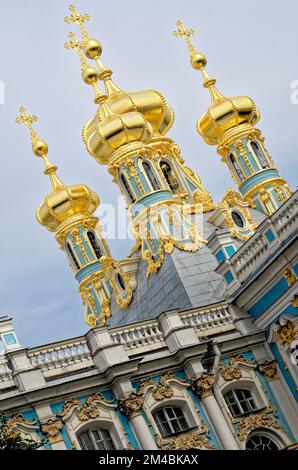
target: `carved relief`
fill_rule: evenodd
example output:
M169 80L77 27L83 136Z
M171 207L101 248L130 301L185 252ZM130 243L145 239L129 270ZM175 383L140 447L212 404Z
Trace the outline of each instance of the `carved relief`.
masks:
M273 406L270 406L263 410L251 413L249 415L239 418L237 433L238 437L239 437L240 441L244 441L248 433L255 429L262 428L272 428L278 430L284 431L283 427L279 424L275 418L269 415L275 411Z
M203 437L198 433L185 433L187 434L182 434L173 439L168 443L167 450L184 450L200 448L211 449L215 449L215 446L209 443L208 439Z
M119 399L118 403L118 407L121 413L123 414L130 420L140 415L144 402L144 397L142 393L136 392L132 392L128 398L124 399Z
M61 420L57 420L49 419L47 422L41 425L41 429L42 431L48 439L49 443L51 444L62 441L63 439L60 433L61 430L63 426L63 424Z
M64 418L69 412L73 410L80 421L85 421L96 418L100 415L100 411L97 405L100 401L108 404L112 404L114 400L108 400L103 397L100 393L96 393L88 398L84 405L80 400L74 399L69 400L65 401L62 412L56 416Z
M213 395L213 386L215 382L215 375L211 373L203 373L203 375L198 379L192 382L191 387L194 392L202 399L206 398L211 395Z
M283 325L279 327L278 332L278 337L281 342L281 343L290 345L294 340L297 337L298 331L295 327L295 326L291 321L287 321L286 325Z
M271 360L273 361L266 361L258 366L259 371L265 376L268 381L276 380L278 378L277 369L277 365L275 360Z

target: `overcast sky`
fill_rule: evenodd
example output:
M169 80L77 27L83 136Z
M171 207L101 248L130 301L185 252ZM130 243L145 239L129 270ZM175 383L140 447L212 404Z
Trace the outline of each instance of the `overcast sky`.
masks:
M49 179L42 174L42 163L32 154L28 133L14 122L21 104L40 117L36 129L50 146L49 158L59 165L59 174L66 183L86 183L98 193L102 202L115 205L120 192L105 169L87 154L81 139L81 127L95 110L90 89L81 81L79 63L75 53L63 48L69 30L77 31L77 27L65 24L63 20L68 13L69 0L13 0L0 0L1 14L0 45L0 77L6 88L6 104L0 105L1 199L1 242L0 313L12 316L19 339L27 347L82 334L87 331L80 297L77 291L77 284L63 252L59 248L53 235L35 221L35 209L49 191ZM169 134L179 144L188 165L198 173L216 201L220 200L228 187L233 186L232 179L213 147L207 146L196 132L196 120L205 111L209 101L208 91L201 87L201 75L190 67L185 43L173 37L176 20L180 19L197 31L194 43L208 57L208 72L217 78L218 88L229 97L241 94L252 96L260 109L262 117L259 125L266 138L266 144L282 175L292 188L296 188L298 106L291 103L291 83L298 78L298 1L285 0L278 6L270 0L251 0L248 4L236 0L214 1L186 0L116 0L112 1L80 0L75 3L82 13L90 13L93 19L88 26L91 35L103 43L103 61L113 69L115 81L124 89L134 91L149 88L161 91L175 111L175 123ZM108 240L114 257L123 257L128 253L131 242ZM122 209L121 217L127 216Z

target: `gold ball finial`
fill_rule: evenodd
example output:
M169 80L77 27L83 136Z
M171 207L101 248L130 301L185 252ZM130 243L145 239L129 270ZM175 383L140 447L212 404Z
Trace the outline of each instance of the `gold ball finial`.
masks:
M197 70L200 70L206 67L207 61L206 57L205 55L201 53L196 51L197 52L192 53L190 59L192 67Z
M85 68L82 73L82 77L85 83L89 85L95 84L99 79L99 75L97 70L93 67L89 66Z
M102 52L102 47L99 41L95 39L91 39L91 38L85 42L84 49L85 55L90 59L96 59L100 57Z
M33 143L32 148L35 155L39 157L44 157L48 152L48 146L46 142L40 139L38 139Z

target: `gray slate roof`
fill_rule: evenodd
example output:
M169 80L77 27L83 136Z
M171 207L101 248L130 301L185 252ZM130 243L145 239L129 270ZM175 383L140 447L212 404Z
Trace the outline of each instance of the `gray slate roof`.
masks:
M224 283L220 275L214 272L218 262L208 247L204 245L198 252L190 253L179 250L175 248L172 254L166 254L165 260L158 273L152 273L146 278L147 262L140 260L137 275L137 286L134 292L132 301L128 308L122 309L118 306L114 298L112 298L112 316L109 321L110 328L155 318L164 311L174 310L185 310L214 303L223 299L225 290ZM204 239L218 228L206 220L211 214L204 214Z

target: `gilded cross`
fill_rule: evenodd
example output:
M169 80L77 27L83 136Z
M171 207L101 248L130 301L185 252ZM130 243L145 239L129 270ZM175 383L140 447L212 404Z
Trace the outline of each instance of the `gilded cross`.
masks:
M189 48L190 52L196 51L190 39L190 36L194 35L195 33L194 29L185 29L184 25L183 25L182 21L178 20L177 22L178 30L173 32L174 36L178 38L179 37L180 37L184 38Z
M84 25L85 22L90 20L90 18L91 18L89 14L85 14L81 15L78 11L76 7L72 4L69 8L71 15L67 17L65 17L65 22L70 24L71 23L75 23L79 26L82 33L83 37L84 40L88 40L89 36Z
M82 69L83 71L87 66L87 62L82 52L82 47L84 47L84 43L78 41L74 33L70 32L68 36L70 39L70 40L67 44L66 42L64 47L67 49L75 49L77 52L79 56L81 61Z
M33 122L36 122L39 118L35 115L31 115L27 114L26 110L23 106L19 108L20 116L15 119L18 124L22 124L26 125L29 130L31 136L32 142L32 143L36 141L38 139L37 135L32 126Z

